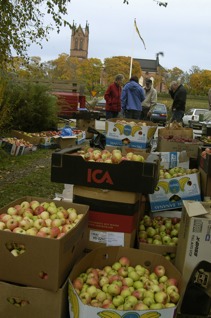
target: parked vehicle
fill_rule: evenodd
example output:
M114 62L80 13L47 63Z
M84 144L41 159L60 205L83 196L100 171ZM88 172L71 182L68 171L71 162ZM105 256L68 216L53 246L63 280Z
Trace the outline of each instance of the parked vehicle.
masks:
M196 128L193 126L199 126L199 122L202 121L203 121L203 115L210 110L206 109L203 109L193 108L191 109L189 109L184 115L182 120L183 124L183 126L187 127Z
M150 122L151 120L152 122L165 125L167 120L168 113L167 112L167 108L165 104L157 103L155 107L154 105L150 118Z

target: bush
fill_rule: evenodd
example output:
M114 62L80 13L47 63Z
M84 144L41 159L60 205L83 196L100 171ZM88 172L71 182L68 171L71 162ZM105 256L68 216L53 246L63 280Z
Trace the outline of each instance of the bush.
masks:
M8 80L5 86L4 92L1 100L0 109L0 130L6 130L15 129L30 132L36 132L44 130L50 130L56 127L57 123L57 115L58 111L56 98L48 92L48 86L41 84L34 83L28 82L27 83L15 82L11 80Z

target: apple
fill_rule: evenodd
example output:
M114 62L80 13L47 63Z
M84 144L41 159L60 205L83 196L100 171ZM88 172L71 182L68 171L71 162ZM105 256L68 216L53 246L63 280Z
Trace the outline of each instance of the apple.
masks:
M59 227L54 226L54 228L53 226L50 230L50 237L52 238L56 238L61 232L59 228Z
M49 206L49 203L47 202L41 202L40 205L44 207L45 210L47 210Z
M134 307L134 310L139 310L137 311L142 310L148 310L149 308L147 305L142 302L138 302Z
M36 208L40 206L40 203L36 200L34 200L30 202L30 207L31 207L34 212ZM44 210L43 206L42 209Z
M54 219L53 221L52 219L51 227L60 227L62 224L62 220L60 219Z
M4 222L0 221L0 230L4 230L5 229L6 225Z
M38 229L39 231L42 227L46 226L45 220L41 219L38 219L34 221L34 227Z
M87 293L89 294L91 298L95 298L97 295L98 291L96 287L97 286L89 286L87 289Z
M7 213L12 216L15 215L19 214L18 213L18 212L14 207L10 207L9 209L8 207Z
M117 271L122 267L120 266L122 266L120 262L115 262L112 266L113 269Z
M50 215L49 212L44 210L45 211L42 211L39 215L40 218L45 219L43 220L49 219Z
M137 281L138 281L140 277L136 271L134 270L129 272L128 273L128 277L132 279L134 281L132 282Z
M160 279L160 277L165 275L165 267L162 265L157 265L154 269L154 271L158 278L159 277Z
M20 203L22 209L25 210L28 208L30 208L30 203L28 201L24 201Z
M165 304L169 299L167 293L166 293L163 291L158 291L160 292L156 292L154 295L154 298L157 304L158 303Z
M25 234L27 232L25 230L20 227L15 227L12 232L15 233L21 234Z
M68 215L69 213L68 219L72 222L74 222L77 218L77 214L76 209L72 208L68 208L70 209L67 209Z
M109 285L107 289L107 291L111 296L115 296L120 294L121 290L121 287L115 283L113 283Z
M122 256L121 258L120 256L119 263L123 266L129 267L128 266L130 265L130 261L128 257L124 256Z
M28 235L35 236L37 235L38 229L34 227L27 229L25 233Z
M120 295L116 295L118 296L114 296L112 300L113 303L115 307L117 307L124 304L125 299Z
M44 211L45 211L44 207L40 205L36 206L33 210L34 210L34 215L39 215ZM35 206L35 203L34 204Z
M25 218L24 220L24 218L19 222L19 226L25 230L26 230L32 227L32 223L27 219Z
M10 219L6 222L6 227L12 231L19 226L19 222L15 220L12 218Z
M80 277L78 277L74 279L72 285L73 283L73 287L78 290L82 290L84 282L82 278Z

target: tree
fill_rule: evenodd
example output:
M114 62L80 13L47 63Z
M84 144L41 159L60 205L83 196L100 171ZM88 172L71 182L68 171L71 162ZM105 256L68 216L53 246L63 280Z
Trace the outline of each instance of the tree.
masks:
M111 58L106 58L104 61L105 71L107 75L107 82L108 84L113 82L116 75L119 74L123 74L125 78L126 81L129 80L130 64L131 58L129 57L120 56L116 56ZM138 76L139 79L140 77L142 72L141 69L139 62L133 60L132 69L132 75L134 75Z
M0 0L0 33L1 37L0 48L0 62L1 68L5 67L5 62L8 62L14 52L19 56L27 56L27 49L31 43L36 43L42 47L41 43L44 38L47 42L49 32L53 29L53 25L56 27L58 34L62 25L71 27L69 23L63 18L67 13L67 4L71 2L71 0L54 0L50 1L40 0ZM43 18L48 14L52 19L52 23L46 25Z

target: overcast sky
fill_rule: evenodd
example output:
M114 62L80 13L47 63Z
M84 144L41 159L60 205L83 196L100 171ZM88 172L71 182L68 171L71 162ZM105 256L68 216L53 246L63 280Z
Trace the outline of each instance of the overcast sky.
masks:
M66 18L72 25L73 19L77 27L80 23L83 29L88 21L90 32L88 57L102 59L117 56L133 56L134 58L155 59L158 52L163 52L165 56L159 56L160 64L164 67L170 69L177 67L188 72L193 66L197 66L201 69L211 70L211 20L210 16L211 8L211 0L163 0L169 3L166 7L160 6L153 0L129 0L129 5L123 4L123 0L71 0L68 9L69 14ZM29 52L29 56L40 56L44 62L55 59L62 53L70 53L70 45L71 31L67 26L58 33L51 31L48 42L44 42L42 51L38 46L32 46ZM141 35L146 45L146 51L143 44L135 31L134 24L135 17Z

